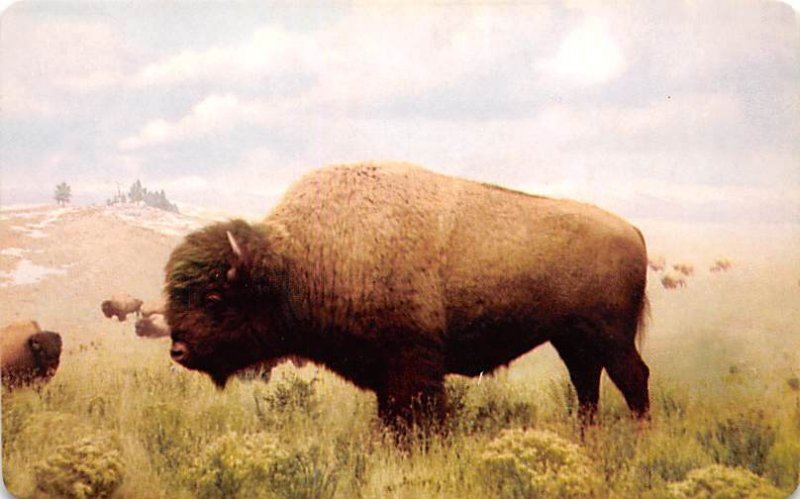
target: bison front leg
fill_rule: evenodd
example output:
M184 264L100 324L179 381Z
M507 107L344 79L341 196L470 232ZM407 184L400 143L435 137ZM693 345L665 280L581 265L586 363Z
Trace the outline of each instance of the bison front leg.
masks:
M596 353L585 343L573 337L566 337L552 342L557 351L567 367L572 383L575 388L579 404L578 417L582 427L593 424L597 410L599 398L599 390L602 365Z
M630 409L639 419L649 419L649 392L648 387L649 369L635 348L630 344L619 348L609 355L606 361L605 366L611 380L615 383L622 393Z
M444 384L444 357L439 352L421 348L405 348L398 351L387 361L383 384L377 391L379 414L385 424L397 432L402 433L417 425L426 431L443 422L445 405Z

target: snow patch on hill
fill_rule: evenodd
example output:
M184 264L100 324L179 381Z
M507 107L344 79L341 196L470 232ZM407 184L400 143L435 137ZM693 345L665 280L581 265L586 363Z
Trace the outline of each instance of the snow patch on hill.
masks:
M5 248L0 251L0 255L5 256L21 258L27 251L20 248Z
M63 265L58 268L54 268L46 267L35 264L29 260L21 258L14 269L8 272L0 271L0 287L5 287L37 283L46 277L52 275L66 275L67 272L71 265Z
M66 214L75 212L78 208L67 207L51 209L45 208L10 210L4 210L0 215L0 220L36 220L35 222L18 225L13 225L9 227L10 231L18 232L33 238L42 238L47 237L46 229L57 222L60 218Z
M168 236L182 236L207 224L210 221L194 217L178 214L150 207L140 204L126 204L122 205L113 205L106 208L101 212L105 215L121 220L131 225L151 230Z

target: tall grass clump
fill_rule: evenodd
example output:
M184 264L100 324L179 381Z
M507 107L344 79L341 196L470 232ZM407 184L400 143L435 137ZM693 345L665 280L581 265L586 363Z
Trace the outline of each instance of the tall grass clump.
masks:
M116 435L95 435L81 439L74 443L61 446L49 457L34 465L36 488L51 497L59 497L81 499L110 497L123 481L123 464L121 446Z
M782 488L786 489L790 489L800 484L800 440L796 435L794 438L788 437L780 441L773 446L767 458L766 465L766 475L773 483Z
M578 403L577 394L570 380L566 375L554 380L551 380L547 386L547 393L551 406L556 412L551 415L551 419L562 422L571 421L577 414L579 404Z
M627 477L631 483L637 483L640 489L647 490L658 489L662 487L668 482L673 482L685 479L688 473L695 469L710 465L714 462L698 442L693 439L670 435L661 431L654 431L642 439L631 462L632 473Z
M604 481L614 488L620 481L625 480L631 470L641 439L641 435L637 428L638 423L629 417L624 419L604 419L599 426L586 428L583 440L587 450L592 457Z
M153 466L157 469L171 469L179 470L190 464L191 457L201 446L205 433L199 433L192 420L181 407L160 402L142 406L140 412L141 420L136 427L137 439L145 449ZM176 474L167 474L167 482L176 486Z
M736 414L714 423L711 428L698 432L697 439L717 463L729 466L738 466L746 468L757 474L763 474L765 470L768 456L777 436L777 431L761 410L752 410Z
M491 377L484 377L478 381L455 377L448 378L446 386L448 405L448 422L450 429L468 434L483 432L492 433L508 428L526 428L534 425L537 419L537 408L533 401L532 392L524 390L509 381L501 372Z
M783 493L770 484L767 480L745 469L725 466L717 464L691 471L683 481L670 484L668 488L671 496L677 499L734 499L738 498L759 499L779 499L785 497Z
M21 390L13 395L3 387L2 398L2 431L3 453L4 461L7 461L7 453L11 448L19 436L22 429L33 414L46 410L38 394L32 390Z
M502 431L499 436L490 442L480 456L480 474L487 490L492 496L521 498L538 497L549 497L570 498L591 497L599 493L602 480L581 447L549 431L512 429Z

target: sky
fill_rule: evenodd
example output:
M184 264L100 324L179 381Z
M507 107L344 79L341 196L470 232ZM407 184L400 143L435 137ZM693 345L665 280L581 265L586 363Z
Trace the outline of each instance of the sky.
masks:
M5 7L0 21L0 205L51 202L57 182L70 183L74 204L101 203L138 179L151 190L165 190L170 200L249 216L266 214L294 179L327 164L386 160L409 161L439 172L497 184L532 193L585 200L629 217L693 222L800 223L800 24L795 10L800 3L738 0L617 2L568 0L561 2L201 2L142 2L26 1Z

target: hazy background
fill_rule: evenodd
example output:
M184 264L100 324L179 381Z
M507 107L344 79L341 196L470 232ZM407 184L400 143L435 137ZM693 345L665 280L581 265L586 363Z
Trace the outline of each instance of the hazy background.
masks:
M605 2L575 1L493 5L487 2L410 5L361 2L293 6L289 2L227 3L22 2L7 8L0 21L0 95L2 99L0 205L51 202L56 182L71 184L74 203L104 202L120 186L124 191L138 178L151 190L164 189L171 200L251 215L264 215L292 180L310 169L330 163L385 159L411 161L441 172L493 182L521 190L588 200L632 218L683 222L795 224L800 220L800 33L797 16L788 3L731 0L687 2L669 0L604 6Z

